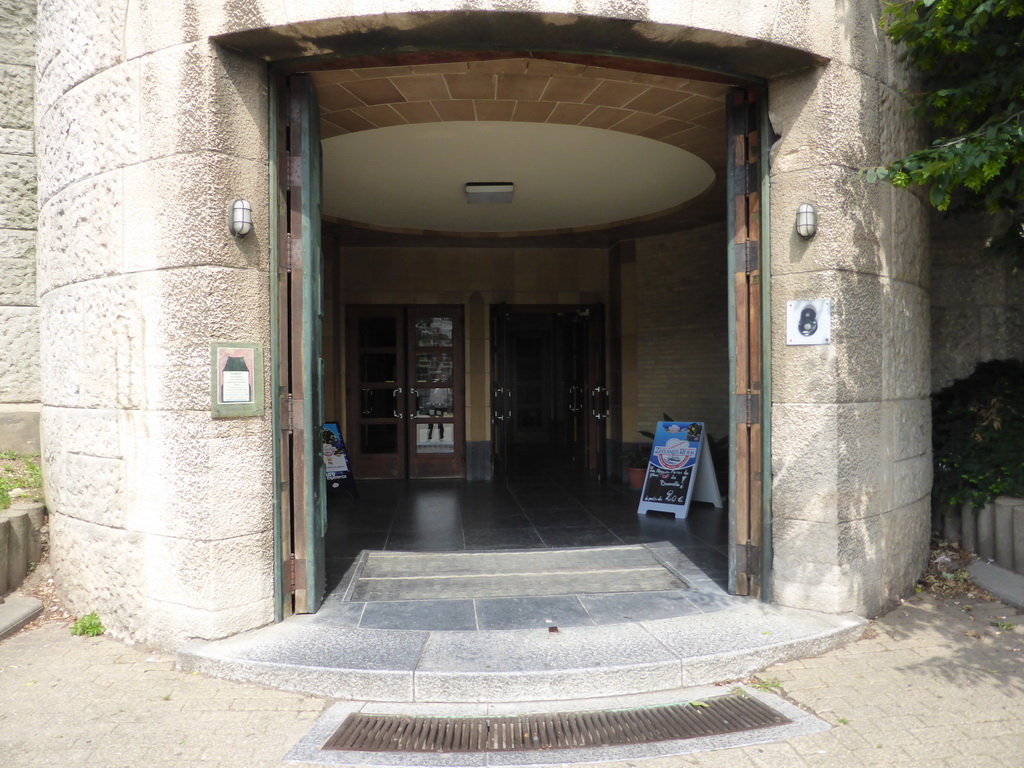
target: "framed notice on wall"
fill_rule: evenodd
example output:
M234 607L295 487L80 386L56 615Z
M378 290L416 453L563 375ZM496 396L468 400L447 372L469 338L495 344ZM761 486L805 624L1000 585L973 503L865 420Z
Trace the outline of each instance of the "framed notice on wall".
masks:
M249 343L212 342L210 346L211 352L211 411L213 418L226 418L262 415L264 410L263 393L263 362L261 345Z
M704 424L699 422L658 422L638 510L639 515L649 511L669 512L678 517L686 517L692 500L708 502L721 509L722 503L707 442Z

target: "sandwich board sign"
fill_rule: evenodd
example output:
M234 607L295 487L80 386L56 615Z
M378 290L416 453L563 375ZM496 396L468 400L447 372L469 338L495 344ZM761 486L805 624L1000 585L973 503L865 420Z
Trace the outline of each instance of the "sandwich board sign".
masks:
M637 514L653 511L667 512L684 519L688 514L690 503L694 500L712 503L717 509L723 507L706 438L704 424L700 422L658 422Z

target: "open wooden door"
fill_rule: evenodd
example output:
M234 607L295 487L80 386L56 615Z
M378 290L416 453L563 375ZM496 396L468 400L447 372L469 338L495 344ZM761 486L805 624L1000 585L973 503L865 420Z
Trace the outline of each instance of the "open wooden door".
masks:
M321 606L325 588L325 557L326 497L321 443L323 362L321 350L322 294L320 229L321 165L318 110L312 81L304 75L289 75L280 84L278 129L279 189L277 304L277 399L281 521L280 532L284 602L284 613L313 613Z
M750 87L730 91L727 109L729 150L728 154L729 192L730 269L732 276L730 298L734 311L731 344L733 355L731 418L734 430L730 445L734 470L731 480L730 537L730 590L740 595L760 596L762 591L764 543L763 507L763 456L761 423L762 345L760 218L761 159L760 152L758 88Z

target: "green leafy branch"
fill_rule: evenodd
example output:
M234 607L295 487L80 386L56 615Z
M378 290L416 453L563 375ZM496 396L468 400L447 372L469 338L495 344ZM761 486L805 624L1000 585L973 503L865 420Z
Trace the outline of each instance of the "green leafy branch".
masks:
M880 167L865 169L868 182L887 182L898 188L915 185L927 189L930 204L940 211L969 210L1008 214L1010 224L994 244L1001 251L1010 251L1019 265L1024 265L1024 0L906 0L886 3L880 26L901 48L901 57L921 72L922 88L911 95L911 114L929 123L940 137L927 146Z

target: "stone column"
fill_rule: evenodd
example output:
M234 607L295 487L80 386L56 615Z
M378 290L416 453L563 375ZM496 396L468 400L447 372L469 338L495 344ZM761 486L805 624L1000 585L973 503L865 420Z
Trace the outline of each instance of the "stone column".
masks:
M266 69L262 62L218 49L201 29L163 17L158 6L136 16L115 0L74 0L59 8L43 7L39 26L48 30L39 50L40 231L39 286L44 348L42 430L55 574L61 594L76 614L97 610L112 634L173 648L190 638L216 638L273 621L273 522L269 284L268 159ZM210 409L210 341L263 343L265 352L265 415L214 421ZM254 232L238 241L227 232L227 206L237 197L253 204Z
M930 518L929 302L928 290L927 215L924 204L909 192L866 183L858 170L902 155L919 137L906 117L900 68L883 39L861 40L814 73L781 78L770 85L770 116L779 138L771 151L772 431L774 595L777 602L807 608L874 616L911 589L926 561ZM822 346L786 346L786 301L819 298L832 299L832 343ZM800 203L813 203L818 209L818 235L803 242L794 231L795 212ZM840 21L863 36L878 26L852 12Z

